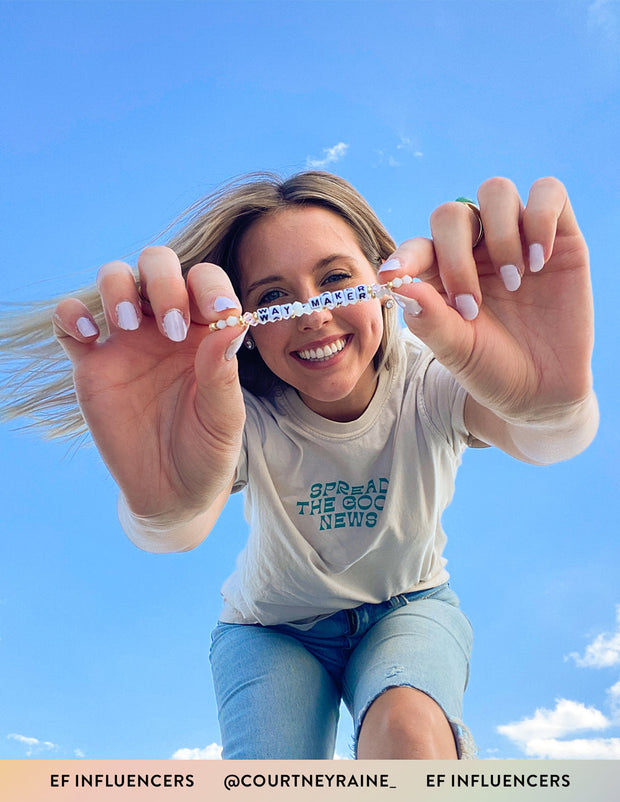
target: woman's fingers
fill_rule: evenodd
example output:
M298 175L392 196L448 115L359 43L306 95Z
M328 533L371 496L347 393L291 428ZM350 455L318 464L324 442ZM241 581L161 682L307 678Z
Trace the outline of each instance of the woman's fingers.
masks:
M575 235L580 236L580 231L564 186L560 181L550 176L538 180L532 185L523 217L523 227L525 238L529 247L529 266L531 272L539 272L552 254L555 239L558 233L570 236Z
M141 305L135 278L131 268L128 264L120 261L114 261L102 266L98 272L97 279L97 286L102 299L107 321L111 331L118 329L126 331L134 331L139 327L142 317Z
M197 376L200 381L200 364L206 355L207 362L223 354L225 360L230 361L241 346L246 333L246 328L241 326L239 320L242 311L241 304L236 295L229 278L223 270L214 264L201 263L192 267L187 276L187 285L189 294L192 320L204 326L220 322L222 328L209 333L209 341L201 347L201 358L197 364Z
M166 246L153 246L142 251L138 259L138 267L141 295L148 303L161 333L173 342L182 342L186 338L190 321L189 300L180 262L174 251Z
M466 320L473 320L477 315L482 299L482 295L472 246L478 235L479 229L479 222L476 215L466 204L455 201L441 205L431 215L431 230L439 273L450 304L456 308Z
M241 305L235 293L230 280L226 273L216 265L207 263L201 263L192 267L187 276L187 286L190 298L191 319L205 326L226 316L226 313L239 315L241 311Z
M62 301L57 305L52 318L56 338L71 361L75 361L81 355L89 351L92 345L100 335L99 329L93 317L85 305L77 299L70 298Z
M485 243L488 254L507 291L513 292L519 289L525 268L520 227L523 210L523 206L516 187L510 180L503 178L493 178L484 182L479 188L478 198L485 235Z

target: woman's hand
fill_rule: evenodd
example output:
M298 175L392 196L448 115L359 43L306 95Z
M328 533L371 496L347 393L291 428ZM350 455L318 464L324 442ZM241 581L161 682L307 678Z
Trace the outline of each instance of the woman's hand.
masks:
M418 303L409 305L414 314L404 313L409 329L424 341L471 395L466 412L471 433L489 442L497 442L497 421L527 422L551 420L590 396L592 386L593 308L587 248L563 185L553 177L535 181L524 207L515 186L508 179L496 178L486 181L479 189L478 198L485 236L477 247L471 247L480 229L474 212L462 202L448 203L438 208L431 217L432 240L420 238L407 241L394 253L396 271L381 272L382 281L407 272L423 280L399 288L398 292Z
M58 305L54 317L57 336L73 364L75 385L80 406L96 444L133 514L172 524L191 519L204 512L230 490L240 448L245 412L234 355L244 335L239 325L210 333L208 323L240 313L241 306L224 271L214 265L200 264L192 268L185 283L177 256L167 247L147 248L138 259L141 297L130 267L122 262L109 263L100 270L97 281L111 335L102 342L93 317L79 299L66 299Z

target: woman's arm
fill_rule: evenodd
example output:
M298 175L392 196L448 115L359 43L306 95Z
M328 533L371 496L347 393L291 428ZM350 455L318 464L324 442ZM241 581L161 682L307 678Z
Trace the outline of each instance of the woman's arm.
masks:
M504 420L468 396L465 407L465 423L469 432L484 443L495 446L519 460L538 465L547 465L574 457L590 445L597 432L599 420L598 402L592 390L585 399L566 406L537 419Z
M227 275L215 265L199 264L191 269L185 282L178 259L171 249L158 247L145 250L138 260L141 294L129 266L115 261L100 270L98 284L110 335L101 339L94 318L79 299L69 298L58 305L54 318L57 335L72 363L76 391L81 411L102 457L121 490L120 515L128 534L136 544L153 551L183 550L195 546L207 535L229 496L240 453L245 412L234 350L240 345L238 327L209 332L208 324L241 309Z
M125 534L139 548L147 552L162 553L189 551L199 545L208 535L215 524L231 493L233 484L232 479L229 487L219 494L209 508L186 521L157 518L140 517L132 513L123 494L119 492L118 503L118 517Z

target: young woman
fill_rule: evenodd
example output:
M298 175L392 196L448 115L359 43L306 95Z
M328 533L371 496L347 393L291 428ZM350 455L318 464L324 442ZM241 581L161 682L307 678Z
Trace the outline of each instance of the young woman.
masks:
M120 489L119 514L126 533L140 548L160 552L190 550L207 537L231 493L244 489L250 538L222 592L225 605L212 639L211 657L225 758L330 758L333 753L340 700L344 699L355 721L355 751L358 758L451 758L473 756L476 747L460 718L472 641L471 628L448 581L440 516L452 497L455 475L465 446L494 445L521 460L540 465L574 456L591 442L599 421L590 368L593 337L592 305L587 250L562 183L548 177L533 184L526 206L509 180L492 178L479 188L479 210L469 201L441 205L431 216L432 239L418 237L396 247L368 205L348 183L328 173L306 172L283 181L261 175L230 185L206 200L167 247L149 247L138 257L137 276L127 264L113 261L98 272L97 287L60 302L53 313L55 333L74 370L49 379L54 345L44 341L44 316L12 322L4 350L47 369L41 380L22 383L22 395L10 401L11 414L29 415L62 435L86 425ZM399 332L396 303L402 307L408 331Z

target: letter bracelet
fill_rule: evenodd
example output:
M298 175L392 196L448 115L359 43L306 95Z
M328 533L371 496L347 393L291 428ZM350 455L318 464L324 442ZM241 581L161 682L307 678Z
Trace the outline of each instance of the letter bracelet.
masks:
M369 285L363 284L338 290L324 292L317 296L312 297L305 303L298 301L262 307L253 312L246 312L239 315L233 315L209 324L209 330L215 331L238 325L246 328L308 315L323 308L332 309L356 304L360 302L389 296L386 306L391 307L394 301L391 291L416 280L407 275L394 279L384 284L375 284Z

